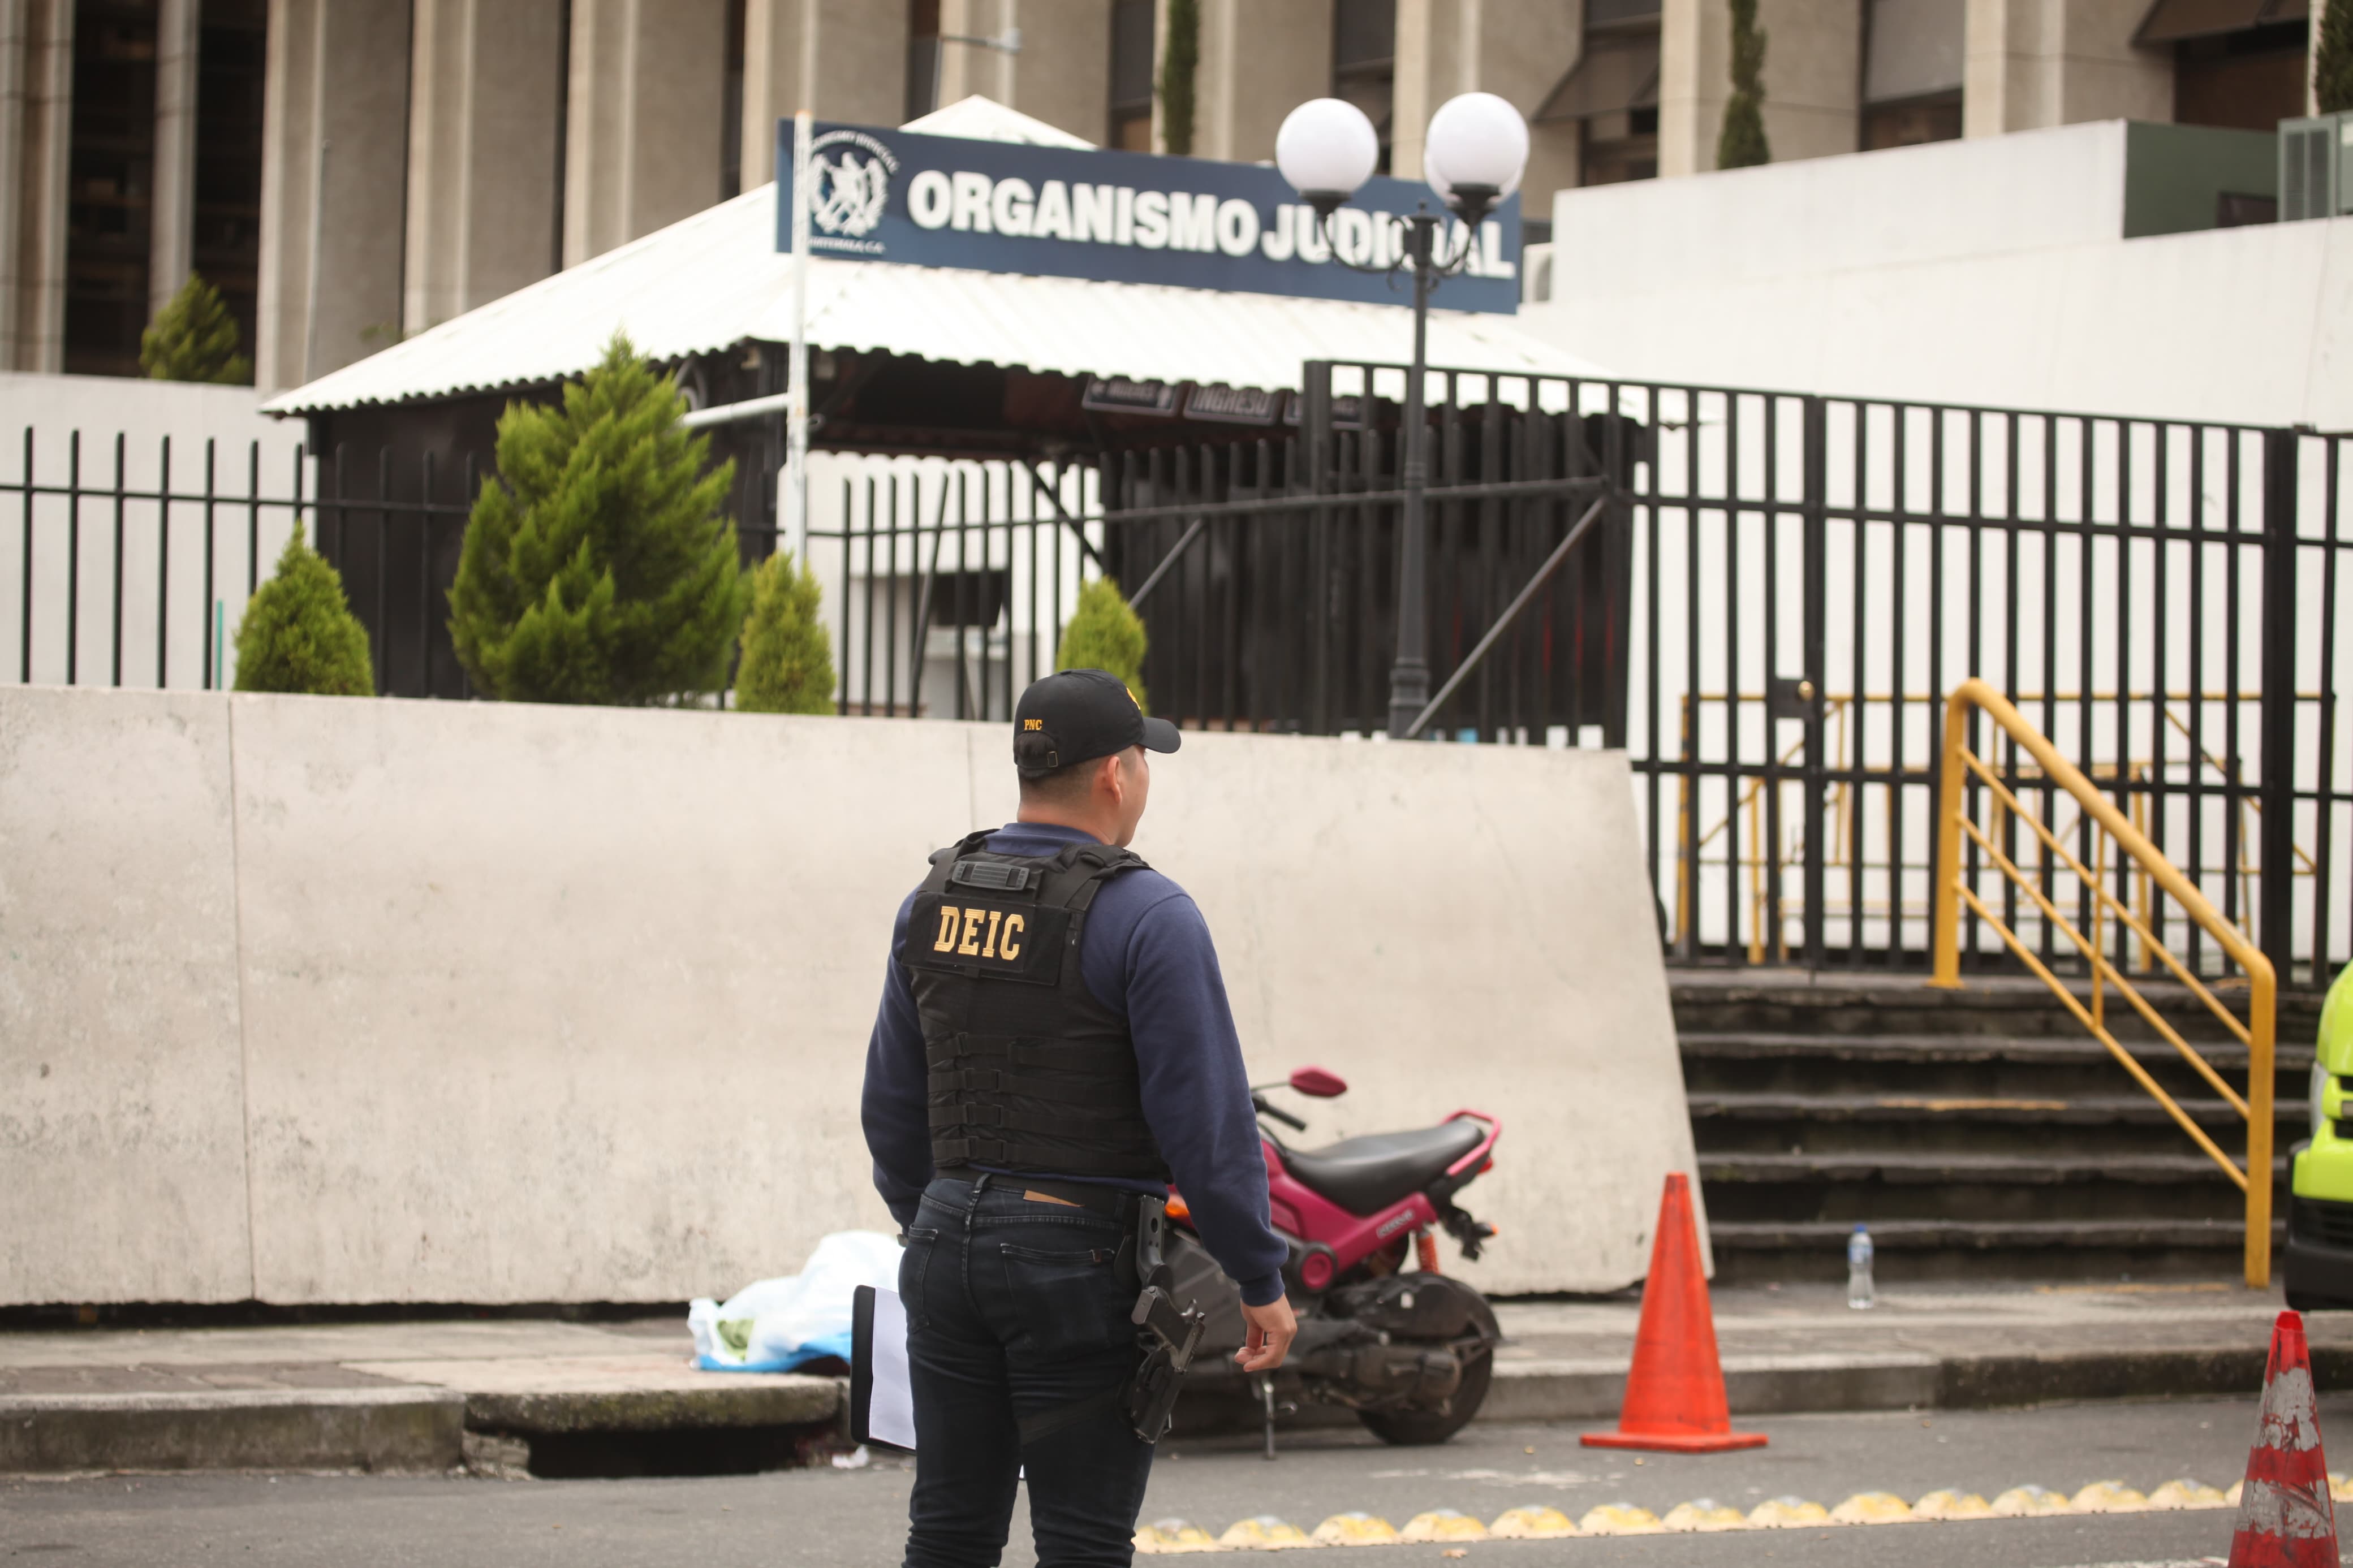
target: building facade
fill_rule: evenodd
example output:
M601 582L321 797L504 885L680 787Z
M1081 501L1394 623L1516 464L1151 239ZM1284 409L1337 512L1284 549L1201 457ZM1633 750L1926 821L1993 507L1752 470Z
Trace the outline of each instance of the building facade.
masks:
M823 119L895 124L976 92L1103 145L1236 160L1268 160L1281 120L1300 100L1330 93L1359 103L1380 128L1388 170L1418 173L1421 127L1448 96L1489 89L1520 106L1534 130L1526 208L1544 215L1556 189L1711 170L1730 84L1730 0L0 0L0 369L136 374L140 331L195 269L223 290L269 389L299 384L771 179L776 121L806 105ZM1777 161L2119 117L2261 129L2307 110L2311 26L2305 0L1759 0L1766 129ZM1189 52L1190 86L1162 79ZM1171 41L1188 13L1196 37Z

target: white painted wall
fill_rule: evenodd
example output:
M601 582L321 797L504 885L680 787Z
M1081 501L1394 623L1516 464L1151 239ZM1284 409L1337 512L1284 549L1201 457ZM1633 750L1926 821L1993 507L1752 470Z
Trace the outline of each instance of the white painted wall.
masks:
M2312 222L2120 239L2125 122L2108 121L1659 181L1562 191L1556 198L1551 299L1522 310L1524 328L1630 377L1867 397L2353 429L2353 220Z
M871 1189L856 1102L892 911L937 843L1010 815L1013 791L999 726L714 713L33 688L0 689L0 1300L674 1301L793 1268L826 1231L889 1224ZM1317 1118L1319 1137L1426 1124L1465 1104L1504 1118L1496 1169L1468 1197L1504 1237L1470 1276L1498 1290L1616 1289L1642 1273L1662 1177L1694 1165L1671 1016L1622 755L1611 753L1196 734L1163 760L1140 851L1197 894L1211 924L1254 1075L1320 1061L1357 1086Z
M257 462L261 496L291 496L303 424L261 416L255 389L118 377L0 373L0 480L24 482L29 430L33 483L82 493L37 496L33 506L30 669L25 669L26 603L22 492L0 492L0 679L63 683L70 663L78 682L111 684L117 662L114 580L121 574L120 663L124 685L155 687L161 640L165 684L180 690L200 686L206 642L220 632L230 654L250 578L248 554L259 554L259 576L266 579L293 522L287 508L251 509L233 499L251 497ZM202 593L206 508L191 500L164 510L152 500L126 500L117 512L117 437L123 489L153 494L163 489L167 438L171 493L202 495L211 444L215 491L226 499L212 508L214 613L206 614ZM168 588L169 613L158 620L159 588Z

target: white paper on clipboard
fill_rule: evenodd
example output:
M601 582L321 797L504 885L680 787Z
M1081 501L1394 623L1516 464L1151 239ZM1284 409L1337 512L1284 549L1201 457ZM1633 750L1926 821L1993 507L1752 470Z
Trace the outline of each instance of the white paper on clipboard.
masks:
M854 1293L851 1394L851 1434L855 1442L884 1444L912 1451L916 1445L907 1355L907 1331L903 1305L896 1291L859 1285Z

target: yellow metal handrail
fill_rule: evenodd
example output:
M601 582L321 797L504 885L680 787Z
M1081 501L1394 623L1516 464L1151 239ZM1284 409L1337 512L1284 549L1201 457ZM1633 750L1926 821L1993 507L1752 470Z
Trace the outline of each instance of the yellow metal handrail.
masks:
M2092 783L1989 685L1972 678L1955 689L1947 706L1940 790L1931 985L1959 987L1959 922L1963 904L1994 931L2245 1194L2245 1278L2251 1288L2268 1286L2272 1220L2275 978L2271 963ZM2249 1049L2248 1089L2242 1098L2105 955L2100 928L2111 917L2126 927ZM2210 1138L2106 1028L2101 994L2112 985L2246 1122L2246 1163L2243 1170ZM2243 1025L2198 976L2162 943L2144 911L2137 913L2107 889L2105 842L2111 841L2245 973L2249 983L2249 1016ZM2063 789L2105 833L2100 870L2086 868L1967 744L1971 713L1980 711L2039 763L2042 779ZM2087 1009L1968 885L1960 858L1965 835L2003 876L2031 898L2051 927L2073 941L2094 978L2093 1005ZM2006 814L2029 826L2049 853L2066 865L2095 898L2095 929L2089 938L2067 919L2039 882L2031 879L1963 809L1966 782L1974 775Z

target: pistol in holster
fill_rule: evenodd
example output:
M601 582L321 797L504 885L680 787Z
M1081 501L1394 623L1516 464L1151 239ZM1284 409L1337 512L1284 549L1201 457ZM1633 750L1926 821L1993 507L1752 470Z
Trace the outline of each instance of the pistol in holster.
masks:
M1134 1272L1141 1288L1132 1316L1145 1352L1125 1392L1124 1409L1140 1440L1155 1445L1169 1430L1183 1381L1205 1332L1208 1315L1189 1301L1181 1310L1168 1291L1174 1279L1165 1253L1168 1223L1164 1201L1147 1197L1140 1201L1134 1241Z

